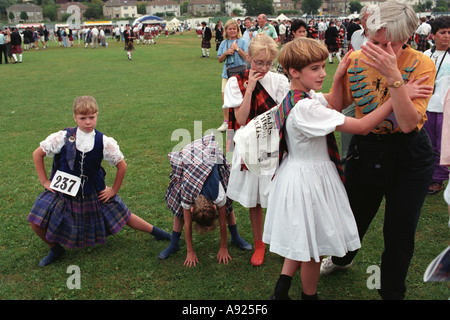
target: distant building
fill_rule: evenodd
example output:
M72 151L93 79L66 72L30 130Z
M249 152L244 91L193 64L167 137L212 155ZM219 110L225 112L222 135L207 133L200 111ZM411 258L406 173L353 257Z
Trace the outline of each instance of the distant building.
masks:
M42 8L40 6L33 4L14 4L6 9L7 13L8 21L10 23L16 23L39 22L44 19L42 12ZM29 18L25 20L20 18L21 12L26 12L28 17ZM14 14L15 19L10 19L10 12Z
M296 3L290 0L273 0L273 7L275 12L277 13L280 11L292 11L296 10L295 5Z
M221 5L220 1L214 0L191 0L188 5L187 9L188 13L193 14L200 14L207 13L220 12L221 10Z
M103 6L103 15L107 18L111 19L120 18L137 18L137 6L134 1L126 0L110 0L105 2Z
M149 3L146 7L146 13L149 15L163 14L165 16L179 16L181 15L180 4L174 1L168 0L156 0L149 2Z
M231 16L233 11L233 10L237 9L241 11L241 15L245 15L246 11L247 10L243 7L242 0L225 0L225 13Z
M73 11L71 10L67 11L68 7L74 5L79 7L80 9L80 16L82 20L85 12L88 7L83 3L81 2L65 2L67 3L59 4L58 3L57 16L58 21L61 21L62 17L66 14L73 14Z

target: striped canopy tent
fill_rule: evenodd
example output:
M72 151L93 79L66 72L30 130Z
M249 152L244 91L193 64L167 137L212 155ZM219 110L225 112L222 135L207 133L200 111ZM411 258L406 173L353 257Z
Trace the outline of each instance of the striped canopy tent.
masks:
M140 18L135 19L132 25L135 26L135 25L140 23L143 24L162 24L166 22L161 18L157 16L149 15L145 15L147 16L138 17Z

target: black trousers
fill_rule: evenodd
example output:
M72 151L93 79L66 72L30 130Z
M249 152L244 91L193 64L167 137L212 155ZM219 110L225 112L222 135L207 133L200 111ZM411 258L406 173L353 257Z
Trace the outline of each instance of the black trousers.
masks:
M384 197L386 201L383 231L385 245L381 265L381 287L379 293L383 299L403 299L406 291L405 281L414 249L414 238L421 209L432 179L434 157L430 140L425 130L417 132L382 135L354 136L351 141L345 168L346 188L358 228L361 241L377 212ZM341 258L333 257L332 262L338 265L345 265L350 263L358 251L354 251Z
M2 56L3 54L5 61L5 63L8 63L8 59L7 52L6 44L2 44L1 46L0 44L0 64L2 64L2 58L3 60Z

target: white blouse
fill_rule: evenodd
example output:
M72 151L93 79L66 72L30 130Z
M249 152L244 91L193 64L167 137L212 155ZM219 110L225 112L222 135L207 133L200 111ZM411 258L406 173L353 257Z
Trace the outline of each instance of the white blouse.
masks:
M39 144L48 157L53 157L61 152L61 150L65 143L65 138L68 131L62 130L48 136L48 137ZM103 159L107 161L110 166L114 166L124 159L124 157L117 143L113 138L103 135ZM77 129L76 136L76 147L79 152L87 153L93 149L95 141L95 131L87 133Z
M272 72L268 72L263 79L259 80L259 81L272 98L277 104L281 103L283 99L286 95L290 88L289 82L286 76L276 73ZM224 94L224 103L223 108L235 108L240 106L244 98L241 91L236 77L230 77L225 87Z

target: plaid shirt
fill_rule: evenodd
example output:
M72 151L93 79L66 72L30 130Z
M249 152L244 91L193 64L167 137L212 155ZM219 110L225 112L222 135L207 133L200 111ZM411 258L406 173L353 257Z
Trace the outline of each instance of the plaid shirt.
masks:
M211 134L195 141L184 147L181 151L169 153L168 156L172 169L170 176L170 182L166 192L165 197L168 208L172 211L175 216L183 218L183 210L181 203L192 206L199 195L207 178L216 164L218 165L220 181L226 192L227 189L230 171L230 167L217 143L213 134ZM226 208L228 214L232 212L232 201L227 198Z

